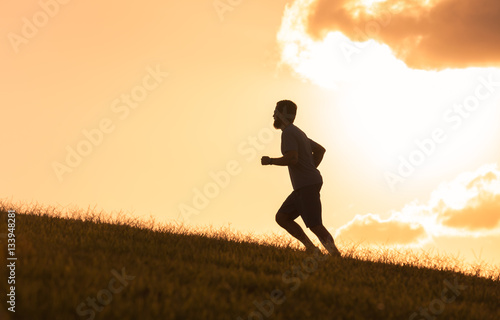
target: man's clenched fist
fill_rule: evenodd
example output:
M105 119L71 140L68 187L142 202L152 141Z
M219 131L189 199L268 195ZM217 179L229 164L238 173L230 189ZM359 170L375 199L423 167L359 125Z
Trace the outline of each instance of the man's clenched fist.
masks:
M268 156L263 156L261 159L261 164L264 165L270 165L271 163L271 158Z

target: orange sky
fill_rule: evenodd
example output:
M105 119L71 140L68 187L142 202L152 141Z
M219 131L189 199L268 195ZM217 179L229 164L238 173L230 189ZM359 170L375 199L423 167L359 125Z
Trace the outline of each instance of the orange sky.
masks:
M428 29L429 36L455 43L460 54L428 45L421 49L408 41L420 27L404 28L411 14L391 16L390 23L375 14L381 31L361 40L352 36L355 28L366 28L367 20L345 16L344 23L335 23L336 15L321 7L328 2L308 0L260 2L243 1L235 6L221 0L217 9L212 1L123 3L118 1L71 1L66 4L51 0L2 4L0 27L4 36L0 52L3 133L0 141L6 156L2 157L0 194L3 199L69 207L95 207L109 212L122 210L143 217L152 215L161 221L183 221L191 225L229 225L240 231L259 232L279 231L273 216L291 190L287 169L260 166L261 155L279 156L280 132L270 128L275 101L291 98L298 104L297 126L328 149L320 169L325 181L322 191L324 224L341 239L432 247L472 257L472 251L499 262L497 251L500 238L500 174L496 165L500 158L498 125L500 94L498 60L498 32L486 33L469 58L460 48L469 39L457 31L455 38ZM488 26L476 24L469 18L471 37ZM442 0L440 12L454 3ZM405 5L405 1L389 1L385 4ZM462 29L458 22L448 27Z

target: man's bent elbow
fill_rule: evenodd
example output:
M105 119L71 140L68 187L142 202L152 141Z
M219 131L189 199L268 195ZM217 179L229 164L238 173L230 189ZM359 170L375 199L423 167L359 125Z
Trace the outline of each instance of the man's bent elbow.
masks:
M323 157L324 153L325 155L326 149L320 149L322 150L317 150L313 152L313 156L318 156Z

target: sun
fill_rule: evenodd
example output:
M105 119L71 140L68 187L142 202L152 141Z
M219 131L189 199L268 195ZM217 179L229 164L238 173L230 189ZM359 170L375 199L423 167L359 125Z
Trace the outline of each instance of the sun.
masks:
M477 148L477 144L466 135L492 133L495 126L493 119L483 121L473 117L464 118L460 127L456 128L450 120L454 115L456 106L466 103L468 95L474 95L474 88L479 85L478 76L488 74L488 70L475 69L432 71L410 69L403 61L397 58L388 46L372 40L361 43L354 42L340 32L330 32L321 40L314 40L306 32L307 15L303 13L312 0L298 0L286 10L278 36L278 40L282 50L281 62L292 68L298 76L320 86L339 93L338 103L342 111L342 124L346 134L353 142L353 148L358 148L362 157L382 168L395 168L403 157L409 161L410 157L425 151L419 150L421 142L431 138L436 131L442 135L443 144L432 148L432 154L426 154L424 159L418 160L427 167L437 164L451 166L458 165L456 159L473 159L469 150ZM363 5L372 6L383 1L377 0L363 0ZM483 111L494 101L482 101ZM486 117L485 113L478 112L476 117Z
M370 10L374 8L377 3L385 2L388 0L359 0L361 4L365 7L368 12L370 12Z

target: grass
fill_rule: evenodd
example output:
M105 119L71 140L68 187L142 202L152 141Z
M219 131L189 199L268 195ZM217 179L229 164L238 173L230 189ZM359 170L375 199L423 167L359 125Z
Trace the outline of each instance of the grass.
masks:
M6 312L7 305L2 298L0 319L256 319L500 319L500 271L480 265L467 268L454 258L434 256L428 253L412 254L385 249L362 249L355 246L341 247L344 257L340 259L321 255L307 255L298 249L293 241L275 235L263 240L250 235L240 234L224 229L191 230L181 225L162 225L118 215L114 217L89 210L63 214L52 208L16 206L16 313ZM0 234L7 230L7 210L14 206L0 203ZM5 260L5 238L0 238L2 245L2 266ZM6 298L6 280L2 278L1 295ZM2 267L2 275L8 271Z

